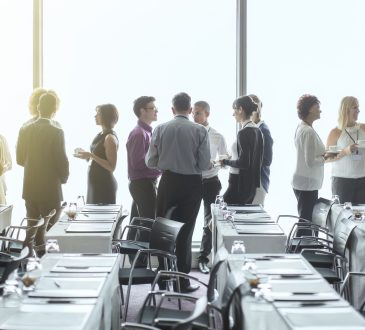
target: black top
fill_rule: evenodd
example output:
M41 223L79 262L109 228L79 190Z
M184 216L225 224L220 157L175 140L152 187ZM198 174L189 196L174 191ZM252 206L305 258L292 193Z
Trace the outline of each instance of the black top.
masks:
M113 173L107 170L103 167L93 160L89 168L88 179L87 204L115 204L116 202L117 181L115 179ZM94 139L90 147L90 151L102 159L106 159L106 153L104 145L105 137L109 134L113 134L117 139L116 133L111 130L99 133Z

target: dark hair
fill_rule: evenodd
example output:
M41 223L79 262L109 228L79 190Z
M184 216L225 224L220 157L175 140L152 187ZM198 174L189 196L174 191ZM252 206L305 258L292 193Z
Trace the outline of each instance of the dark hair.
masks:
M38 106L38 110L41 116L44 117L50 118L53 113L56 112L57 108L58 101L57 98L54 93L46 93L42 94L39 100Z
M119 117L117 108L112 104L105 104L101 105L98 105L97 108L99 111L101 118L102 124L108 128L110 129L114 127L114 126L118 121Z
M297 111L299 119L303 120L304 119L308 116L309 112L309 111L313 105L320 104L320 102L317 97L309 94L303 94L299 99L297 103Z
M180 93L175 95L172 100L172 104L174 108L177 112L184 112L188 111L191 107L191 97L186 93L182 92Z
M196 107L200 107L201 108L208 113L210 113L210 104L209 106L208 102L204 101L198 101L194 103L195 108Z
M252 114L252 112L257 111L258 106L252 99L252 98L246 95L247 96L242 96L236 99L233 103L233 107L234 109L238 109L241 106L247 118L249 118Z
M134 101L133 110L136 116L139 118L141 114L141 109L146 107L148 103L153 102L156 100L154 97L150 96L141 96Z

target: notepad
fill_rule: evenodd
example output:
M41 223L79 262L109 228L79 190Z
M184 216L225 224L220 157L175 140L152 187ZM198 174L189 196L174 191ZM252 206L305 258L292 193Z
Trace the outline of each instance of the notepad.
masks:
M109 222L95 223L86 222L84 223L71 223L65 231L68 233L106 233L111 232L114 224L113 222Z

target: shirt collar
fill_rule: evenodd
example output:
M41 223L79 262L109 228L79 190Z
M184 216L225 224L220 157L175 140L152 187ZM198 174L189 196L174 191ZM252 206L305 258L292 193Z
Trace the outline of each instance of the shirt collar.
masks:
M179 114L175 115L174 119L175 118L179 118L179 117L189 120L189 116L188 115Z
M152 132L152 127L146 123L140 120L137 121L138 126L140 126L141 127L147 131Z

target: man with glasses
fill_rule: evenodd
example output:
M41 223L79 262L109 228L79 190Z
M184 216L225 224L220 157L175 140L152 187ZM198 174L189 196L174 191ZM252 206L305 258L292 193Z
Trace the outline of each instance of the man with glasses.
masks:
M183 93L179 93L173 97L172 104L173 119L156 127L153 133L150 147L146 156L146 163L151 168L157 168L163 171L158 189L157 204L157 216L165 216L170 207L176 207L172 215L172 219L185 223L180 232L176 244L177 267L180 272L189 273L191 269L191 248L192 236L202 197L202 171L209 169L211 165L208 132L204 127L189 120L189 115L192 111L190 95ZM190 284L189 280L181 280L180 287L182 292L193 292L200 286Z
M199 270L205 274L209 273L208 262L209 264L209 257L212 247L212 233L210 228L212 219L211 208L211 204L215 202L215 198L219 194L222 187L218 175L219 167L212 167L212 168L202 173L203 183L204 222L203 233L198 261ZM217 131L209 125L208 120L210 113L210 107L208 103L204 101L199 101L194 104L192 113L195 122L204 126L208 132L210 147L211 161L216 160L217 156L221 155L227 158L228 154L226 143L224 137Z
M151 123L157 120L157 109L155 106L155 98L151 96L141 96L134 101L133 110L138 119L137 124L134 129L130 132L126 145L127 150L128 166L129 189L133 199L130 218L137 217L137 216L155 219L156 213L156 195L157 179L161 174L159 170L147 168L145 161L145 157L150 144L152 133Z

